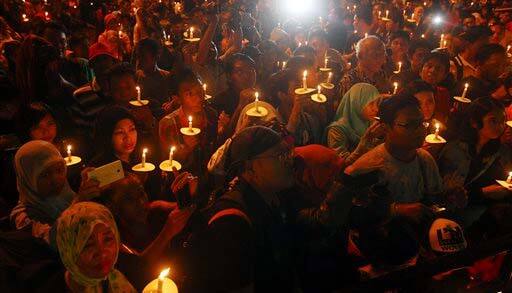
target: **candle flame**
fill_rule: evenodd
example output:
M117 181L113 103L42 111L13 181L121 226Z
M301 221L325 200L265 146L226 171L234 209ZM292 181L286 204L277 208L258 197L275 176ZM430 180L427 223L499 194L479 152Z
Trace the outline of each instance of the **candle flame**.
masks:
M318 85L317 88L319 94L321 91L321 85Z
M466 82L464 86L465 88L466 90L469 86L468 82L467 84Z
M188 116L188 121L191 122L192 122L192 116Z
M306 69L303 73L303 78L307 78L307 75L308 73Z
M141 88L140 90L140 86L136 86L137 93L138 92L140 92Z
M259 98L259 92L255 92L255 98L257 102Z
M175 149L176 149L175 146L171 146L170 151L172 153L174 153Z
M67 151L70 152L72 147L71 145L67 145Z
M394 82L393 84L396 89L398 86L398 82Z
M206 91L207 86L205 82L203 85L203 90Z
M148 149L146 148L143 149L143 154L146 154L148 151Z
M440 126L441 125L437 122L436 124L435 122L435 126L436 130L439 130Z
M512 176L512 170L510 173L509 171L509 176Z
M159 279L163 280L164 278L168 276L170 272L170 268L167 268L163 270L159 275Z

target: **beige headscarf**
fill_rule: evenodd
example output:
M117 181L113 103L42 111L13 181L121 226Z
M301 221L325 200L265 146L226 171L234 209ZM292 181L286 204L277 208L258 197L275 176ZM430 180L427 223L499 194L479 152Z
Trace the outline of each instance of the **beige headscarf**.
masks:
M92 233L96 225L103 224L111 229L115 236L116 244L115 264L118 255L120 243L120 236L116 224L112 215L108 209L102 205L91 202L80 202L73 205L62 213L57 222L57 243L61 259L68 272L72 275L73 280L85 287L84 293L101 292L101 282L107 278L111 292L117 292L130 293L136 291L130 283L121 272L113 268L106 277L101 279L89 277L82 273L77 264L78 259L84 247Z

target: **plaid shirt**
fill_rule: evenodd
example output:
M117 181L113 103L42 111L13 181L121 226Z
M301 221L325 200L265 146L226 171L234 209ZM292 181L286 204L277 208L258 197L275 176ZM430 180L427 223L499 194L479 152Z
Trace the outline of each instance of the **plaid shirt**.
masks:
M347 72L342 78L340 82L340 93L342 98L346 92L356 83L368 83L374 85L378 89L380 93L385 93L390 90L390 86L388 83L388 79L385 72L382 70L377 73L372 80L367 76L359 70L358 66L356 66Z

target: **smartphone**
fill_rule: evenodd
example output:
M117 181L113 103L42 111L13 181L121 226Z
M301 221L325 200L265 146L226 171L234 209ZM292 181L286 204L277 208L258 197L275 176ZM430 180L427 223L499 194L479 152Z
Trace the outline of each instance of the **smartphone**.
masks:
M121 161L118 160L96 168L88 173L89 178L95 179L100 182L99 188L104 186L112 183L124 178L125 177L124 172Z

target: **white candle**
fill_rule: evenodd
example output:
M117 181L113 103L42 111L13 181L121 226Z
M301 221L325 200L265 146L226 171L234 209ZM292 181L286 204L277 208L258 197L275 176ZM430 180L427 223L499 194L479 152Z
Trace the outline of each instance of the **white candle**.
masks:
M256 112L260 113L259 112L259 108L258 104L259 100L259 92L255 92L255 102L254 102L255 104Z
M306 69L303 73L303 88L306 89L307 89L307 71Z
M441 49L444 41L444 34L441 34L440 41L440 45L439 45L440 47Z
M72 146L71 145L67 145L67 153L68 161L71 162L72 160L71 150Z
M364 35L366 39L368 37L368 33L364 33L366 34Z
M414 20L414 13L411 14L411 19Z
M141 99L141 91L140 86L136 86L137 96L137 101L139 101L140 103Z
M439 133L440 125L441 124L437 123L435 125L435 138L438 139L439 137Z
M398 86L398 82L394 82L393 84L394 88L393 94L395 95L397 92Z
M327 83L331 83L331 81L333 73L331 72L328 73Z
M191 131L193 131L192 126L192 116L189 116L188 119L188 123L189 131L193 132Z
M402 63L400 60L398 63L398 68L397 73L399 73L401 71Z
M328 59L326 56L324 59L324 68L328 68Z
M378 17L380 20L382 12L382 11L378 11Z
M465 83L464 88L462 95L463 100L465 97L466 97L469 85L468 83Z
M443 43L443 47L441 48L446 48L447 46L447 40L444 40Z
M193 39L194 27L190 27L190 39Z
M509 174L507 178L507 183L512 183L512 172L509 172Z
M389 10L386 10L386 14L385 18L388 19L389 14Z
M319 96L321 93L321 87L319 84L317 87L317 92Z
M144 148L143 151L142 156L142 160L141 165L143 169L145 167L146 159L146 153L148 152L147 148Z
M168 268L164 270L160 273L158 280L157 291L158 293L162 293L163 291L163 284L165 277L169 274L170 268Z
M285 61L283 61L282 66L283 71L285 69L286 65L287 62Z
M206 95L206 92L207 86L205 82L203 85L204 94L205 93Z
M169 154L169 161L170 165L172 165L174 150L175 152L175 147L173 146L171 146Z

